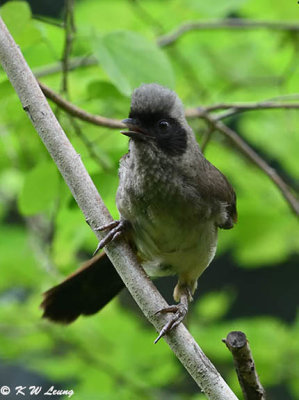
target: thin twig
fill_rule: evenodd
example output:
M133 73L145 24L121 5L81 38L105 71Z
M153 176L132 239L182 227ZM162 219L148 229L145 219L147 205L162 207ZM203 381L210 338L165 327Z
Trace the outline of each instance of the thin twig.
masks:
M111 129L122 129L126 128L124 124L121 123L121 121L91 114L74 105L68 101L51 89L45 85L39 82L40 87L47 98L51 100L60 107L71 115L84 121L91 123L95 125L102 126Z
M234 110L235 112L248 111L253 111L271 109L299 109L299 102L290 102L292 103L269 101L264 101L262 102L238 103L218 103L213 105L200 107L196 108L191 108L185 111L188 118L194 118L201 117L202 113L210 112L214 111L223 110Z
M91 158L107 172L110 168L109 164L99 157L96 152L94 144L89 139L83 132L80 126L75 118L69 115L69 119L70 123L73 128L74 132L76 135L81 141L85 146L87 150L90 157Z
M71 71L77 69L77 68L93 66L98 64L98 61L94 56L88 55L84 56L75 57L69 60L68 65L68 71ZM59 62L55 62L55 63L33 69L34 75L38 78L51 75L56 74L62 71L62 63L60 60Z
M96 227L111 222L112 218L97 191L81 160L64 133L38 85L20 50L14 41L0 17L0 61L21 101L22 105L69 187L77 203L99 239L102 234L96 231ZM167 316L159 316L155 315L157 311L167 306L166 302L157 290L138 263L136 257L124 239L120 239L116 242L109 244L106 249L107 254L122 279L137 303L149 321L150 321L159 332L169 319ZM208 398L212 400L236 400L236 397L194 340L182 323L174 331L165 336L165 340Z
M299 214L299 202L292 193L288 186L272 167L267 164L267 162L252 149L236 132L224 124L223 122L219 121L208 113L203 113L201 117L204 119L216 129L227 137L238 149L242 153L254 164L260 168L272 181L279 189L287 202L292 211L298 216Z
M214 127L211 125L209 125L207 129L203 134L203 135L200 148L201 148L202 153L204 154L207 147L207 146L212 138L212 135L214 131Z
M237 331L233 331L228 334L226 339L222 340L226 345L231 352L233 356L235 366L238 377L239 382L244 396L244 400L266 400L265 392L259 380L252 354L246 336L243 332Z
M220 110L228 110L224 112L217 115L216 118L217 120L221 120L243 112L248 111L252 111L274 109L299 109L299 103L297 102L288 103L282 102L267 101L265 102L239 103L220 103L209 106L195 108L191 108L186 111L186 117L191 118L195 118L202 117L202 114L209 112L212 112Z
M74 19L74 0L65 0L65 10L64 23L65 37L63 54L62 61L62 92L67 94L68 90L68 80L69 62L69 58L71 53L75 30Z
M186 33L191 31L202 30L237 30L260 29L265 29L281 31L299 32L299 24L296 22L290 22L253 20L245 19L233 18L229 19L206 21L193 21L185 23L180 26L169 33L159 37L157 40L158 45L162 47L170 45L176 41L180 38Z
M43 23L51 25L56 27L63 28L63 24L59 22L55 19L47 16L39 15L33 15L33 19L43 22Z

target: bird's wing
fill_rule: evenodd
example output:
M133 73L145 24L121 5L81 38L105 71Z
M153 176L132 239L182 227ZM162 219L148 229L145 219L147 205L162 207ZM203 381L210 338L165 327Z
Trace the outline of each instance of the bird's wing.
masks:
M206 180L203 185L201 182L201 191L206 199L212 202L217 204L221 203L225 206L226 215L224 221L219 222L218 227L225 229L231 229L237 221L236 194L233 188L225 176L213 165L209 161L205 160L205 164Z

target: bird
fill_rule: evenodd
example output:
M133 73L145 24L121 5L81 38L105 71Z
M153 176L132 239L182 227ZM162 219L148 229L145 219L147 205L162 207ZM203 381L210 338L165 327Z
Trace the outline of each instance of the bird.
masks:
M182 322L188 311L188 306L197 287L198 279L214 258L216 250L218 229L231 229L237 221L236 193L226 177L211 163L205 157L201 151L193 131L186 120L183 103L173 90L155 83L141 85L134 90L131 97L131 105L128 117L122 121L127 129L120 132L129 137L129 151L121 158L119 168L119 183L116 195L116 204L121 218L97 229L106 233L94 253L103 248L110 242L122 236L128 241L148 275L152 277L174 275L178 276L178 281L174 289L173 296L176 303L161 310L157 310L157 314L171 314L169 321L164 325L155 342L168 333ZM43 317L59 323L72 323L80 314L87 315L96 313L121 291L124 285L104 251L95 256L64 281L46 292L41 307L44 311Z

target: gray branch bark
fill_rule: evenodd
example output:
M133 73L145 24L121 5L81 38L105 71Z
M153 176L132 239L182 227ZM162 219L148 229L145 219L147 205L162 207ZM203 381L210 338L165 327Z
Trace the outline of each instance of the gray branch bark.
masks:
M223 339L223 341L231 352L233 356L235 366L239 381L245 400L265 400L266 398L264 389L259 380L252 354L246 336L243 332L239 331L233 331L228 334L226 339Z
M70 189L75 199L92 228L110 222L112 219L84 166L79 155L74 149L59 124L47 102L35 78L1 18L0 19L0 61L21 101L23 107ZM143 270L138 264L135 256L124 240L120 240L116 243L111 243L106 250L107 254L135 300L147 318L154 326L158 332L168 320L168 316L155 316L156 311L168 305ZM236 400L237 398L184 326L180 324L174 331L165 337L167 343L208 398L212 400ZM95 231L96 236L100 239L100 234Z

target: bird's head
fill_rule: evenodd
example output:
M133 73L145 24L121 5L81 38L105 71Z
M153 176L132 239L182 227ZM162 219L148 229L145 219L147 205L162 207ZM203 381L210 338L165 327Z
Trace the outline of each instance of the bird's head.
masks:
M128 136L134 141L150 145L155 147L170 155L181 155L185 153L187 147L188 135L192 132L185 119L184 110L182 103L174 91L157 84L144 84L134 90L132 95L130 112L128 118L122 121L128 128L128 131L122 131L122 133Z

